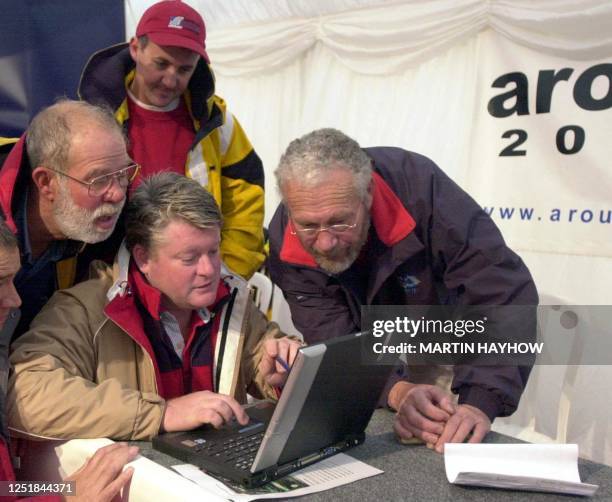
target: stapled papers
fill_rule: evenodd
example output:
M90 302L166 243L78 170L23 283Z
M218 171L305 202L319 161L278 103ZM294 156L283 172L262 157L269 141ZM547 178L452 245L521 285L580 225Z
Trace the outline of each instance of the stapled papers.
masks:
M592 496L599 486L581 482L578 470L578 447L574 444L452 444L445 444L445 465L447 478L450 483L466 485L503 488L508 489Z

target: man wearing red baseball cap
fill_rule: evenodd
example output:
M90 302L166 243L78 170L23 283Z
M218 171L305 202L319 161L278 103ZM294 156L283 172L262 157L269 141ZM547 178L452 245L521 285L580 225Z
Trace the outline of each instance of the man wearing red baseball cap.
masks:
M205 26L202 18L195 10L188 5L180 1L164 1L154 5L145 12L137 26L136 37L148 36L151 41L161 46L169 46L186 48L199 54L209 63L210 61L205 50Z
M84 100L109 106L129 134L129 155L141 166L140 177L146 177L161 171L173 171L194 178L209 190L222 210L224 219L221 253L226 267L248 279L261 265L265 257L263 250L264 180L263 166L238 121L229 111L224 100L215 94L214 79L205 45L206 31L203 19L195 9L181 1L167 0L156 3L146 10L138 23L135 36L127 43L112 46L94 54L84 68L79 86L79 96Z

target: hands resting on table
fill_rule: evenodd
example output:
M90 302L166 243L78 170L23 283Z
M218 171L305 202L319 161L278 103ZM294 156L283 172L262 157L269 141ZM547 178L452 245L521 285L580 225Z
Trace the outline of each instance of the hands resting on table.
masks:
M479 443L490 430L491 422L485 413L473 406L465 404L458 405L454 403L452 395L440 388L432 385L420 384L412 384L408 382L397 382L390 391L387 404L397 411L394 423L394 430L400 440L407 441L414 439L421 440L441 454L444 449L444 444L449 442L454 443L462 442L469 438L468 443Z
M134 446L129 446L125 443L116 443L98 449L94 455L87 460L84 465L64 481L75 481L75 496L70 496L67 500L74 502L88 502L93 500L101 502L111 502L119 492L130 480L134 471L132 467L124 468L125 464L133 460L138 455L138 448Z
M245 426L250 419L238 401L230 396L209 391L198 391L168 400L162 423L162 431L179 431L190 430L207 423L218 428L229 422L235 417L238 423ZM283 387L288 375L287 370L279 363L277 358L281 358L290 368L302 343L288 338L267 339L264 343L263 355L259 365L259 372L268 384L277 387Z

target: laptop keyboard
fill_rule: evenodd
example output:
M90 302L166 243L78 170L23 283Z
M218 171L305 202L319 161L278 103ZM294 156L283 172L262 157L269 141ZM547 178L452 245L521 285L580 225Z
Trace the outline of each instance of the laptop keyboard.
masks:
M252 464L264 435L265 430L251 434L241 434L230 437L222 441L207 441L203 444L199 445L195 450L201 452L208 456L241 470L248 470Z

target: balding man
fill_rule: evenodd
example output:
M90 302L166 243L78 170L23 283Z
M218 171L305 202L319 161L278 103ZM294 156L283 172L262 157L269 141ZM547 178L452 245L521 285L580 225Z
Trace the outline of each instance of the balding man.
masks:
M82 102L63 100L41 111L33 120L26 132L12 150L0 171L0 214L17 237L19 246L21 267L15 278L15 285L20 296L27 300L22 308L21 319L14 336L21 334L55 290L73 285L76 271L76 256L85 243L96 243L105 240L113 231L125 200L127 187L138 171L138 166L129 158L123 133L111 114L101 108Z

